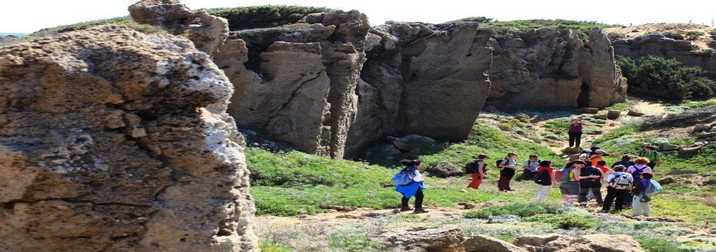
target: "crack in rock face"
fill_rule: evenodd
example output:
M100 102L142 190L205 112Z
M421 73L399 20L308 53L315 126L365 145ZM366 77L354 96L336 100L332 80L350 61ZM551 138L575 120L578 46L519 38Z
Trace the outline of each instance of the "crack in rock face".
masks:
M0 248L16 251L252 251L258 248L250 225L255 209L249 191L249 175L243 154L244 140L238 132L233 119L225 112L234 87L206 54L196 49L190 40L166 34L144 34L124 27L104 26L0 48L0 188Z

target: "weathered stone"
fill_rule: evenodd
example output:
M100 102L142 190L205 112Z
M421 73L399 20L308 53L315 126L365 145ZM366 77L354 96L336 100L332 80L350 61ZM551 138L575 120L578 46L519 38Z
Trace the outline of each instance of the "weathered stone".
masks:
M448 162L440 162L440 163L434 166L427 169L427 170L431 176L440 177L438 178L443 178L455 176L461 176L465 174L465 171L460 167L452 163Z
M577 154L581 152L583 150L579 147L568 147L564 149L563 148L562 153L567 154Z
M499 37L491 43L495 49L493 63L489 73L492 84L487 105L491 105L503 110L511 110L525 108L559 108L584 106L603 107L625 99L626 83L622 82L621 74L617 70L609 41L601 30L593 31L586 46L576 31L545 28L522 33L515 39Z
M621 113L621 111L615 110L608 110L606 116L607 114L607 119L614 120L618 119L620 117Z
M489 236L481 235L475 235L465 240L462 244L466 252L526 252L527 250L501 240Z
M600 109L591 107L582 108L584 109L582 110L586 113L592 114L596 114L600 111L598 110Z
M445 226L441 227L415 227L395 229L381 234L379 239L386 249L402 251L413 251L417 252L430 251L453 251L460 247L464 239L463 232L459 227L453 226Z
M572 252L640 252L644 251L638 242L631 237L626 235L615 235L595 234L577 237L573 236L557 235L533 235L517 237L515 240L515 245L534 251Z
M489 224L498 223L503 223L518 222L522 221L520 217L516 215L499 215L497 216L491 216L488 218L488 222Z
M663 144L659 144L659 150L662 151L670 151L679 150L681 147L678 145L667 143L661 143Z
M643 116L645 114L642 112L638 111L634 109L630 109L627 114L627 115L637 117Z
M666 185L675 183L677 181L671 176L667 176L658 180L658 182L662 185Z
M595 119L599 119L604 120L608 119L608 115L606 114L595 114L597 115L593 115L594 120Z
M0 203L4 206L0 211L0 248L12 251L256 251L257 247L250 223L255 210L249 191L249 175L243 155L243 140L231 118L225 113L233 88L229 81L204 52L198 51L189 40L171 35L145 34L123 27L105 26L0 48L0 89L13 91L0 93L0 117L8 120L0 129Z
M194 43L197 48L212 56L218 53L218 49L226 41L229 31L228 20L208 14L205 10L200 10L194 11L182 4L177 0L142 0L129 7L130 15L136 23L160 26L166 29L171 33L175 35L185 35Z
M303 17L300 21L303 22L311 24L322 23L325 17L325 13L312 13Z
M695 125L692 131L692 132L696 133L703 132L707 132L711 130L711 125L707 124L699 124Z

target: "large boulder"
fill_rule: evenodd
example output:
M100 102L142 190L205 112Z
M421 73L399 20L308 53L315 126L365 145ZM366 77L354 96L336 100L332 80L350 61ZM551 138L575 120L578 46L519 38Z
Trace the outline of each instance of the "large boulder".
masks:
M171 35L145 34L123 27L105 26L0 48L0 171L0 238L0 247L9 251L253 251L258 248L250 225L255 209L249 190L249 175L243 153L243 140L230 116L225 112L233 90L231 83L206 54L197 50L189 40Z
M455 176L460 176L465 175L465 171L459 166L449 162L442 162L440 163L427 169L427 170L431 176L440 177L438 178L443 178Z
M490 43L495 49L490 76L492 86L487 104L502 110L510 110L526 108L572 108L580 106L602 107L625 100L626 86L617 70L612 50L607 37L601 30L593 30L590 34L586 45L575 30L544 28L519 34L518 38L498 36Z
M444 226L442 227L413 227L391 230L380 235L379 239L385 248L390 250L420 252L434 251L438 252L445 251L456 251L460 246L464 239L463 232L459 227L453 226Z
M640 252L645 251L641 247L639 243L629 236L625 235L613 235L599 234L579 236L555 235L532 235L517 237L514 242L515 245L522 247L530 251L561 252Z
M465 252L527 252L527 250L501 240L489 236L479 235L475 235L465 240L462 244Z

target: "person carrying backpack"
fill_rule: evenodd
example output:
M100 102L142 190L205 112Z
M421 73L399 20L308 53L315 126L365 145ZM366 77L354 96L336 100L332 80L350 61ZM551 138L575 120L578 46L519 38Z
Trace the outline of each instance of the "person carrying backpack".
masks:
M632 188L633 184L633 178L630 173L623 172L626 168L622 165L617 165L613 167L614 172L608 175L606 180L608 183L607 188L607 192L601 212L605 213L609 211L613 202L615 211L620 211L623 209L623 205L624 199Z
M603 205L603 202L601 194L601 181L603 174L599 169L592 166L591 161L587 161L585 167L580 169L580 176L579 181L580 185L579 200L579 205L585 207L588 201L587 196L589 191L591 191L599 205Z
M564 206L572 206L577 200L580 190L580 185L579 181L580 173L579 175L580 169L584 167L586 163L581 160L577 160L567 164L564 169L561 170L562 176L559 187L560 191L563 196L563 200Z
M614 167L618 165L621 165L625 167L626 168L631 166L635 164L632 160L631 162L631 156L627 155L623 155L621 158L621 161L616 162L611 166Z
M515 191L511 189L509 184L511 179L514 177L516 168L518 164L516 158L518 157L516 153L508 153L504 159L497 161L497 165L500 169L500 177L498 181L498 187L499 191Z
M523 171L522 175L520 179L523 180L533 180L539 166L540 166L541 162L537 154L531 154L528 159L524 162L522 167Z
M650 208L649 203L651 200L651 196L661 191L661 187L657 182L652 180L653 176L652 172L645 172L641 174L641 178L639 182L635 184L634 188L632 192L633 196L632 204L633 212L634 217L642 215L649 217L650 213Z
M413 213L417 214L422 213L427 213L427 211L423 209L422 203L424 198L423 191L425 187L423 183L423 178L419 170L421 162L420 160L401 160L402 164L406 165L394 178L394 184L397 177L404 177L406 174L411 180L406 184L400 184L396 185L396 191L402 194L400 212L414 210ZM409 200L412 196L415 196L415 208L413 209L408 206Z
M626 172L632 175L634 187L638 184L641 178L641 174L645 172L653 172L651 168L647 164L650 162L648 158L643 157L639 157L634 160L634 165L627 168ZM624 205L628 206L632 206L633 193L630 193L625 199Z
M536 197L536 202L544 202L549 194L550 190L552 186L557 184L556 179L555 181L553 163L548 160L544 160L546 161L541 161L539 166L537 169L535 177L537 177L535 181L538 185Z
M486 167L487 165L485 161L490 157L484 154L479 154L476 160L468 164L466 168L466 172L470 174L472 178L471 183L466 187L473 188L477 190L482 182L482 181L486 176Z

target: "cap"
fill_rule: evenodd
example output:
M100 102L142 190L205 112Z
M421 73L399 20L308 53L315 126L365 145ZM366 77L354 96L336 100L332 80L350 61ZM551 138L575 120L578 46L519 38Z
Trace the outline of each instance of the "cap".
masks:
M485 154L482 153L476 156L478 157L476 158L480 159L489 158L489 156Z
M590 153L593 151L589 149L584 149L583 148L582 153Z
M529 155L530 159L532 157L538 157L538 155L536 154L531 154Z
M606 152L601 149L598 149L593 152L596 154L603 154Z

